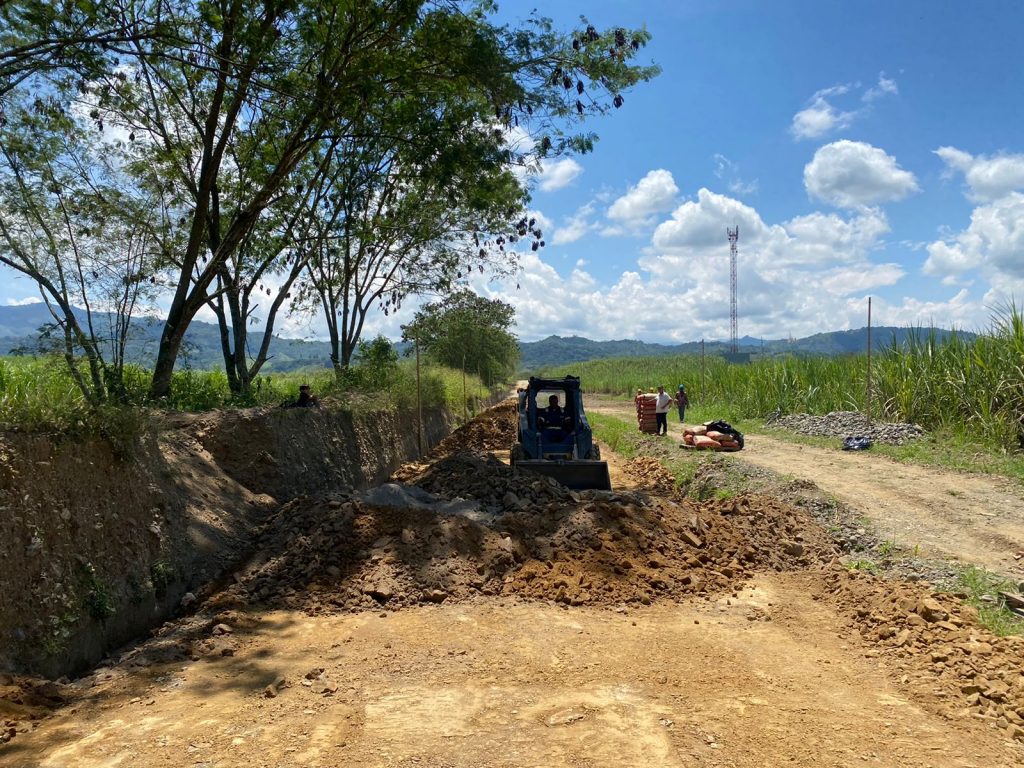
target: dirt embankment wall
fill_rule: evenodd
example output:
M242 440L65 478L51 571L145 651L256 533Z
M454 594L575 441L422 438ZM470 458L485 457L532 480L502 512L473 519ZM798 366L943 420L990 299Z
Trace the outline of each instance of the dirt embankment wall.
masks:
M225 573L249 552L256 527L280 504L301 495L372 486L382 481L399 464L418 455L414 414L353 412L327 409L256 409L183 418L179 425L143 436L127 455L119 455L108 442L96 439L82 441L16 433L0 434L0 671L26 671L51 675L70 674L96 663L107 651L147 631L177 611L193 595ZM450 432L446 413L424 412L424 450Z

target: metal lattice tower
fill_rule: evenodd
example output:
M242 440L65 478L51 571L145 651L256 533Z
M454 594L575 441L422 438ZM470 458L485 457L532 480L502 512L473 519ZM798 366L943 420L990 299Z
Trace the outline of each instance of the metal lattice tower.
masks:
M735 354L738 350L738 321L737 298L737 246L739 231L738 226L726 229L730 246L730 313L731 335L731 352Z

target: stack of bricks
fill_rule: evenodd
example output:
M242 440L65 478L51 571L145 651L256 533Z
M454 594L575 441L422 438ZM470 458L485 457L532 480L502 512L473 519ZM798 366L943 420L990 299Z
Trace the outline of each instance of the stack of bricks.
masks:
M649 434L657 434L656 409L657 394L640 394L635 399L639 431Z

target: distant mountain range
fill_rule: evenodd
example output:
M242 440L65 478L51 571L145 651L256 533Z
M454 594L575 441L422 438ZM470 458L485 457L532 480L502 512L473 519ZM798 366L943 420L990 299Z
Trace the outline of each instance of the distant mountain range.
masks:
M31 352L39 347L39 328L54 321L45 306L37 304L15 306L0 306L0 355L10 355L14 350ZM264 368L265 372L330 367L330 346L327 342L275 337L271 345L271 358ZM219 327L215 324L194 320L188 328L178 366L204 370L223 366ZM160 319L149 317L140 317L133 320L127 355L127 359L150 367L155 359L163 324ZM105 316L100 315L97 335L104 336Z
M701 341L672 345L631 340L595 341L578 336L562 337L552 335L540 341L520 343L521 355L520 369L532 371L545 367L604 358L700 354ZM763 340L747 336L738 340L739 351L756 356L774 356L786 354L831 356L864 352L867 345L867 328L821 333L799 339ZM0 306L0 356L17 351L31 352L39 347L39 328L53 321L42 303L16 306ZM286 371L329 366L329 343L321 341L309 341L275 336L265 371ZM193 320L189 327L179 365L199 369L217 368L222 365L219 330L215 324ZM163 324L157 318L135 319L128 352L129 359L144 365L152 365ZM946 338L952 331L940 329L913 329L883 326L872 328L872 346L876 351L895 343L903 345L911 334L935 333L940 340ZM728 342L707 340L704 344L705 355L721 355L729 350ZM960 332L966 338L973 339L975 334ZM403 351L407 345L398 344L399 351Z
M550 336L537 342L521 342L521 369L529 371L544 367L612 357L636 357L701 354L701 341L670 345L632 340L595 341L577 336L568 337ZM799 339L764 340L746 336L737 340L738 351L756 357L789 354L812 356L832 356L865 352L867 348L867 327L855 330L826 332ZM895 343L903 345L913 333L927 335L933 331L939 339L945 339L953 332L942 329L912 329L888 326L872 327L872 349L878 351ZM730 344L722 341L706 341L703 346L706 355L722 355L729 351ZM959 332L962 337L973 340L975 333Z

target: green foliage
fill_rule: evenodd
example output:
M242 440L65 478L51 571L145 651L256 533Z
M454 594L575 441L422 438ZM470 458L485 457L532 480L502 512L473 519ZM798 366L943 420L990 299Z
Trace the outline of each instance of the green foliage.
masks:
M175 579L175 575L173 567L167 560L160 559L153 562L150 567L150 580L154 594L159 598L163 597L166 594L167 588Z
M115 613L114 599L109 584L98 575L94 566L90 563L86 563L82 569L83 604L86 611L96 621L103 622Z
M151 405L146 398L149 372L131 366L128 390L131 402L123 406L89 404L69 376L62 361L43 358L0 358L0 428L58 432L71 435L92 435L106 438L120 455L128 455L136 440L151 426ZM411 360L396 361L394 353L379 343L370 342L371 355L364 361L357 361L341 383L330 369L259 376L254 381L250 405L277 406L297 398L299 385L308 383L319 398L361 408L414 408L416 401L415 365ZM491 393L478 376L432 364L421 367L421 390L424 407L447 407L453 414L462 415L465 401L473 412ZM240 405L230 391L223 371L186 371L175 373L171 395L160 404L171 411L199 412Z
M397 352L389 340L381 335L370 341L360 341L357 350L357 364L346 371L353 386L364 391L384 390L391 386L400 375Z
M513 374L518 356L518 346L515 338L509 330L514 322L514 310L511 305L496 299L488 300L468 290L461 290L440 301L428 304L418 311L411 325L403 327L403 340L417 339L426 356L439 364L468 371L476 371L483 380L493 382L506 380Z
M608 445L611 450L627 458L632 458L639 454L639 445L641 438L635 426L615 417L594 413L587 413L587 419L592 428L595 438Z
M999 636L1024 634L1024 618L1010 611L999 596L999 591L1016 592L1014 584L1005 578L979 567L967 566L958 571L957 578L958 587L967 593L967 602L978 610L980 624Z
M850 570L863 571L875 575L879 574L880 570L877 564L870 560L864 559L858 559L845 562L845 567Z
M105 365L93 327L77 328L73 304L101 280L116 288L117 311L129 317L143 286L172 293L149 390L154 400L171 396L172 374L186 329L204 304L216 311L224 333L224 361L232 391L246 394L267 356L263 345L248 345L249 325L261 325L267 333L314 248L372 249L385 255L382 268L342 270L328 284L327 316L341 309L347 328L338 365L347 366L369 309L387 310L407 294L429 290L448 292L486 249L496 254L531 229L536 250L542 235L531 225L517 226L528 188L511 170L560 153L590 151L596 136L573 132L585 118L622 107L624 91L657 75L658 68L634 63L651 36L645 30L597 29L583 18L576 33L561 32L535 12L513 26L496 22L496 4L380 0L217 4L184 0L126 0L116 3L27 1L0 5L0 41L9 53L0 59L0 95L4 96L3 155L11 173L0 179L4 215L20 218L16 228L0 227L0 236L28 232L29 249L9 242L21 269L58 305L68 327L67 347L83 347L92 369L75 382L96 402L104 399ZM101 140L113 125L127 132L127 141ZM349 302L350 278L363 283L354 305ZM140 246L128 260L118 258L125 242ZM509 142L513 127L527 134L529 141ZM53 285L52 276L76 276L71 285ZM266 285L271 275L282 288L276 296ZM314 233L313 218L334 218ZM120 227L103 224L124 211ZM116 275L102 267L131 265ZM115 370L123 347L112 352ZM66 227L52 213L70 217ZM65 233L77 243L57 242Z

